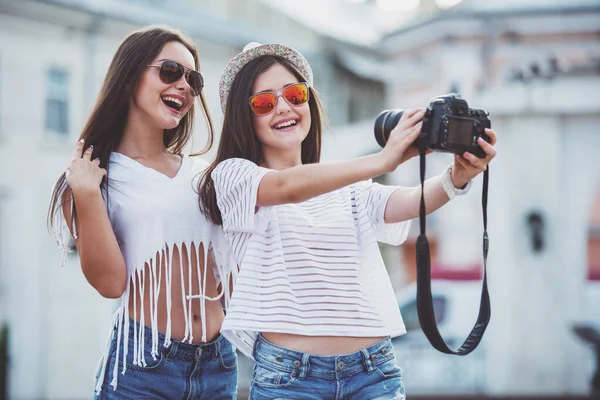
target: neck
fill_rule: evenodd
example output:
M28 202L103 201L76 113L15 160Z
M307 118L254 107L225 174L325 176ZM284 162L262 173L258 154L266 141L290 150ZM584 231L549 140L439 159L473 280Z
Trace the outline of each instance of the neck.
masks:
M121 141L115 150L132 158L151 158L158 155L167 152L163 142L164 130L151 124L148 118L144 118L141 113L137 112L130 108L127 120Z
M263 147L263 151L264 161L262 165L267 168L275 170L284 170L302 164L301 153L301 145L297 149L274 149L266 147Z

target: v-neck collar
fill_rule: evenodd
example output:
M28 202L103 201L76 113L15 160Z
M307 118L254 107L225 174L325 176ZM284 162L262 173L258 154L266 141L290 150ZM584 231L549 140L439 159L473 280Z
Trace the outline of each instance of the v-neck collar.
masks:
M178 154L181 158L181 164L175 176L172 178L157 170L153 168L144 165L138 161L130 157L118 152L113 151L110 156L111 160L116 161L115 158L122 161L141 171L145 171L159 176L166 180L173 181L177 180L183 173L188 163L188 157L182 154Z

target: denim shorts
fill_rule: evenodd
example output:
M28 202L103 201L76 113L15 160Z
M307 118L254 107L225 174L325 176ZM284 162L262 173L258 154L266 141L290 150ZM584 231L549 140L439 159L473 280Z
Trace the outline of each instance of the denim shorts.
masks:
M159 333L159 354L155 360L151 353L151 329L145 326L145 335L146 339L144 347L146 366L133 365L133 353L134 335L133 324L140 324L130 319L129 346L125 375L121 373L123 368L122 345L119 360L115 360L117 340L117 331L113 335L101 391L97 393L95 399L191 399L228 400L237 398L237 356L231 344L222 336L209 343L196 345L173 340L168 348L163 347L165 336ZM116 390L110 384L113 378L115 363L118 363L118 380Z
M254 400L260 399L345 400L405 400L405 390L401 379L402 371L396 364L393 348L389 337L354 353L336 356L321 356L293 351L274 345L259 335L255 344L254 351L255 364L249 399Z

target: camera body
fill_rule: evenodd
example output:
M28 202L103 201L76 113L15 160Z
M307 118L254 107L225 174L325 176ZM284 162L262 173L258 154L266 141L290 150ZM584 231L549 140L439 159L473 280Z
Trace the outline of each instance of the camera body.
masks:
M425 111L421 133L419 137L412 145L418 148L420 140L424 140L425 147L434 151L454 153L460 155L468 151L481 159L487 155L477 143L477 139L481 137L489 143L490 139L483 129L492 127L488 111L481 109L471 109L465 100L456 94L448 94L433 98ZM403 110L385 110L379 114L376 119L374 129L375 137L379 145L384 147L392 129L397 125L403 113Z

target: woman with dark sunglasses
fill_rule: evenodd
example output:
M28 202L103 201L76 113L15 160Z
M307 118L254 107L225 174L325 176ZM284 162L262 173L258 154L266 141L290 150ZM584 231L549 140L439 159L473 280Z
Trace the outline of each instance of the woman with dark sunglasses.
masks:
M419 215L420 186L412 188L385 186L370 182L371 178L394 170L407 159L419 153L411 145L420 133L423 110L407 111L391 134L385 148L378 153L344 162L320 164L322 109L314 88L311 68L303 56L289 47L277 44L251 44L227 65L220 82L220 95L224 121L217 157L202 177L200 188L202 210L213 223L222 225L240 269L236 277L232 296L221 332L242 352L256 361L249 399L296 398L313 399L404 399L405 393L390 338L406 332L377 243L381 241L397 245L406 239L411 219ZM491 144L479 143L487 155L482 160L468 153L459 158L440 175L425 182L425 195L428 213L438 209L456 195L466 193L472 178L484 170L495 155L496 134L490 129Z
M64 254L71 236L79 253L83 273L90 284L104 297L122 299L110 329L110 337L96 377L96 397L102 399L131 398L190 399L194 398L235 399L237 391L237 356L231 345L219 332L224 316L221 301L222 296L229 297L228 247L221 230L212 224L199 212L194 178L208 165L199 159L181 153L192 135L196 97L207 120L209 137L205 151L212 146L213 128L202 91L203 83L197 51L191 40L176 30L166 27L152 26L131 33L120 44L110 65L96 103L77 144L70 165L55 185L49 212L49 222Z

